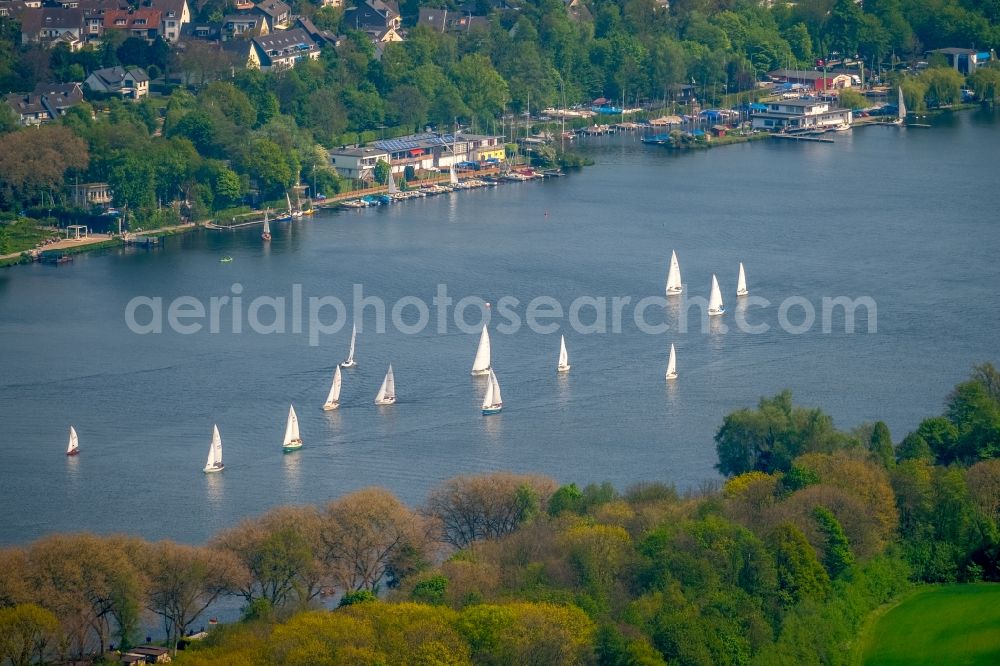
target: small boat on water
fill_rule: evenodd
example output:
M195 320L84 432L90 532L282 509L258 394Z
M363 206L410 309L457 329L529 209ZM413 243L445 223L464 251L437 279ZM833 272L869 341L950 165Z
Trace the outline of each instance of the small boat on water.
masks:
M396 401L396 396L393 370L390 363L387 373L375 398L375 404L381 406L393 405Z
M294 407L290 405L282 449L284 453L291 452L301 448L303 444L302 440L300 436L298 420Z
M571 366L568 361L568 353L566 348L564 335L561 334L559 358L557 366L557 373L564 373L569 371Z
M675 251L672 251L666 286L666 296L682 294L683 289L679 264Z
M339 406L342 381L340 365L338 365L335 370L330 391L326 400L323 406L323 411L331 411L337 409Z
M288 192L286 190L286 200L288 208L287 217L290 219L296 218L300 218L304 215L301 210L293 208L290 199Z
M897 109L898 107L897 117L892 123L898 125L903 125L906 119L907 113L903 92L901 86L898 89L898 98Z
M222 445L220 433L217 425L213 425L213 434L206 464L203 471L206 473L211 473L220 472L225 468L222 459Z
M79 444L77 432L73 426L70 425L68 445L66 453L67 456L75 456L79 454Z
M355 358L355 348L357 328L356 330L356 324L352 326L352 332L348 358L340 364L340 367L347 368L351 368L357 365Z
M449 184L453 188L459 186L459 180L453 163L449 170Z
M746 283L745 271L742 262L740 262L739 267L737 287L736 295L739 297L748 295L748 289Z
M233 261L233 257L226 255L228 256L225 256L220 259L220 263L230 263Z
M709 301L708 310L709 316L716 316L723 315L725 312L720 288L715 274L712 275L712 284Z
M675 347L673 343L671 344L666 372L665 376L667 380L676 379L678 375L676 368L676 358Z
M494 371L490 368L489 373L489 379L482 405L482 415L490 415L499 413L503 408L499 383Z
M262 240L267 241L271 241L271 234L268 216L268 212L265 211L262 234L261 235Z
M491 348L489 335L486 324L484 324L476 353L471 371L472 375L478 376L489 375L491 366Z

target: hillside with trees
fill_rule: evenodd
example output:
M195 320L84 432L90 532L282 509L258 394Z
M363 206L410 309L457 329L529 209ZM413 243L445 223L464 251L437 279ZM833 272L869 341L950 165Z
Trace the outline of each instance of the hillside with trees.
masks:
M504 133L517 113L557 105L571 105L603 97L631 104L669 105L678 99L679 86L692 86L703 105L733 102L735 94L752 92L767 71L782 67L812 68L817 58L854 56L890 84L901 79L912 111L958 102L965 78L937 62L918 76L903 76L899 68L925 58L927 49L961 45L987 50L1000 44L998 3L975 0L812 0L768 6L746 1L678 0L667 5L653 0L512 0L506 3L403 2L405 39L376 49L367 33L353 29L341 10L298 0L291 9L339 37L336 46L325 45L318 60L304 60L290 70L265 73L243 68L228 52L196 39L171 47L158 38L151 44L119 34L78 50L21 43L19 23L12 17L0 17L0 91L24 94L41 84L79 81L98 67L138 65L147 69L158 94L136 103L94 97L73 107L52 126L28 136L7 105L0 105L0 214L71 222L89 213L72 205L67 183L108 182L117 207L132 212L130 224L148 228L188 219L205 219L240 206L277 200L300 179L316 192L334 193L346 186L329 165L325 149L436 127L447 131L457 122L475 131ZM420 6L446 7L457 13L474 12L483 19L469 30L445 33L415 22ZM1000 70L982 67L969 82L985 100L995 96ZM219 20L229 5L221 0L202 0L191 5L196 21ZM0 247L8 243L9 235L0 232Z
M655 480L620 491L609 485L562 485L546 477L503 473L458 477L439 484L420 507L406 507L385 489L364 489L320 506L281 507L222 531L204 546L146 542L129 536L51 535L26 546L0 549L0 662L29 663L133 644L142 619L155 619L174 644L206 624L209 607L224 596L241 600L243 620L215 628L180 653L180 664L705 664L847 664L869 613L913 587L930 583L1000 581L1000 371L985 363L949 394L943 415L928 418L897 443L881 421L841 432L821 410L796 406L788 391L726 416L715 437L725 482L682 493Z

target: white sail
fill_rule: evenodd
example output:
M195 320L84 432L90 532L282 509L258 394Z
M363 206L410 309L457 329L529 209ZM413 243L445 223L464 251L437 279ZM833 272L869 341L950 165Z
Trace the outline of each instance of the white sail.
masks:
M901 123L905 122L907 111L904 98L904 96L901 86L898 89L898 121L901 125Z
M487 383L486 391L485 392L482 405L482 409L488 409L492 407L494 403L494 388L491 376Z
M69 438L68 442L67 455L73 455L78 451L79 447L78 435L73 426L70 426L69 433Z
M270 229L268 217L266 211L263 226L263 233L266 234L270 234Z
M739 266L737 289L737 296L744 296L748 294L748 289L747 289L745 273L743 264L740 261Z
M449 172L449 183L452 185L457 185L459 182L458 178L457 173L453 164L451 164Z
M302 444L297 417L294 407L290 405L283 444L284 448L296 448Z
M391 170L390 171L387 176L387 193L391 195L399 193L399 188L398 190L397 184Z
M489 335L486 325L484 324L471 372L474 375L483 375L488 374L491 366L491 348Z
M387 373L375 398L375 403L379 405L392 404L395 400L395 389L393 369L390 363Z
M482 407L483 411L490 410L499 411L499 408L502 407L502 397L498 380L493 370L491 368L489 375L487 386L484 396Z
M217 425L213 425L213 434L204 471L209 472L220 471L224 466L222 460L222 445L220 433Z
M564 372L569 370L570 366L568 362L568 353L566 348L564 335L561 335L559 358L557 368L557 372Z
M715 274L713 274L711 291L709 300L708 313L711 316L723 314L725 311L720 288Z
M356 328L356 324L352 326L352 332L348 358L342 363L342 367L353 367L356 363L354 358L357 329Z
M293 212L292 206L290 201L290 197L287 191L286 192L286 200L289 214Z
M339 404L342 381L340 366L338 365L335 370L331 387L328 396L324 405L324 410L331 410L336 408Z
M502 404L502 398L499 384L498 379L494 371L491 368L490 373L490 382L492 389L493 394L494 404L498 406Z
M666 373L666 379L672 379L677 377L676 364L676 356L674 344L671 343Z
M675 251L672 251L666 286L666 295L675 295L681 293L683 289L681 279L681 275L679 265Z

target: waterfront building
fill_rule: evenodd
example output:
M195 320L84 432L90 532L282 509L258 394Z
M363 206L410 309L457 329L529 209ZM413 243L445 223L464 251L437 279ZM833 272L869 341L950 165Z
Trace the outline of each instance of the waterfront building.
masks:
M851 87L853 83L852 76L848 74L808 70L777 69L766 74L773 82L780 83L797 84L820 91L846 88Z
M963 75L971 75L976 71L977 67L982 66L994 58L991 52L982 52L975 49L955 48L941 48L926 52L928 56L936 54L944 57L950 66Z
M827 129L851 123L853 119L851 110L834 107L829 102L820 100L783 100L767 104L766 110L754 112L751 118L752 128L770 131L791 131L813 129Z
M504 137L463 133L443 134L428 132L389 139L375 141L369 146L361 148L355 147L336 149L329 151L331 163L342 176L366 179L368 173L380 159L390 163L393 173L402 173L410 166L416 171L448 170L451 166L466 162L501 161L505 156Z

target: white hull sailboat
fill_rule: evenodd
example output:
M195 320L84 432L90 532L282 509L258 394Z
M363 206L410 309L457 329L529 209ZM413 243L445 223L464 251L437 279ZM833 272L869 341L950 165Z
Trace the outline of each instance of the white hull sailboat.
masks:
M331 411L337 409L340 405L340 397L342 381L340 366L336 366L330 391L326 400L323 406L323 411Z
M453 188L459 187L459 180L454 165L452 164L449 170L449 185Z
M213 426L213 434L206 464L203 471L206 473L211 473L220 472L225 468L222 459L222 445L220 433L217 425Z
M903 92L901 86L898 89L898 112L897 119L893 122L897 125L903 125L906 119L907 113Z
M387 186L387 194L394 198L400 194L397 184L391 170L390 170L387 176L386 184Z
M268 211L265 211L265 215L261 237L263 241L271 241L271 233L268 216Z
M357 364L354 358L355 354L356 332L357 334L356 323L352 328L352 332L348 358L340 364L340 367L347 368L355 367Z
M675 251L672 251L670 265L666 285L666 295L677 295L682 293L683 289L679 265Z
M713 274L711 291L709 300L708 311L709 316L716 316L724 314L725 312L720 288L715 274Z
M557 372L562 373L569 371L571 366L568 361L568 354L565 342L564 335L561 335L559 358L557 366Z
M678 375L676 368L676 358L675 347L673 343L671 344L666 372L665 376L667 380L676 379Z
M75 456L79 454L79 444L77 432L73 426L70 425L68 445L66 453L67 456Z
M387 373L375 398L375 404L380 406L393 405L396 401L396 396L393 370L390 363Z
M291 218L301 218L303 214L301 210L293 209L288 192L286 190L286 200L288 208L288 216Z
M482 414L487 415L498 414L502 409L502 398L498 381L494 372L491 368L489 371L489 379L482 405Z
M480 376L489 374L491 366L491 348L489 334L486 325L484 324L471 371L471 375Z
M748 289L747 289L745 273L743 264L740 261L739 266L737 288L736 295L739 297L748 295Z
M296 413L293 406L290 405L283 444L282 446L283 452L287 453L301 448L303 444L299 430L299 426Z

